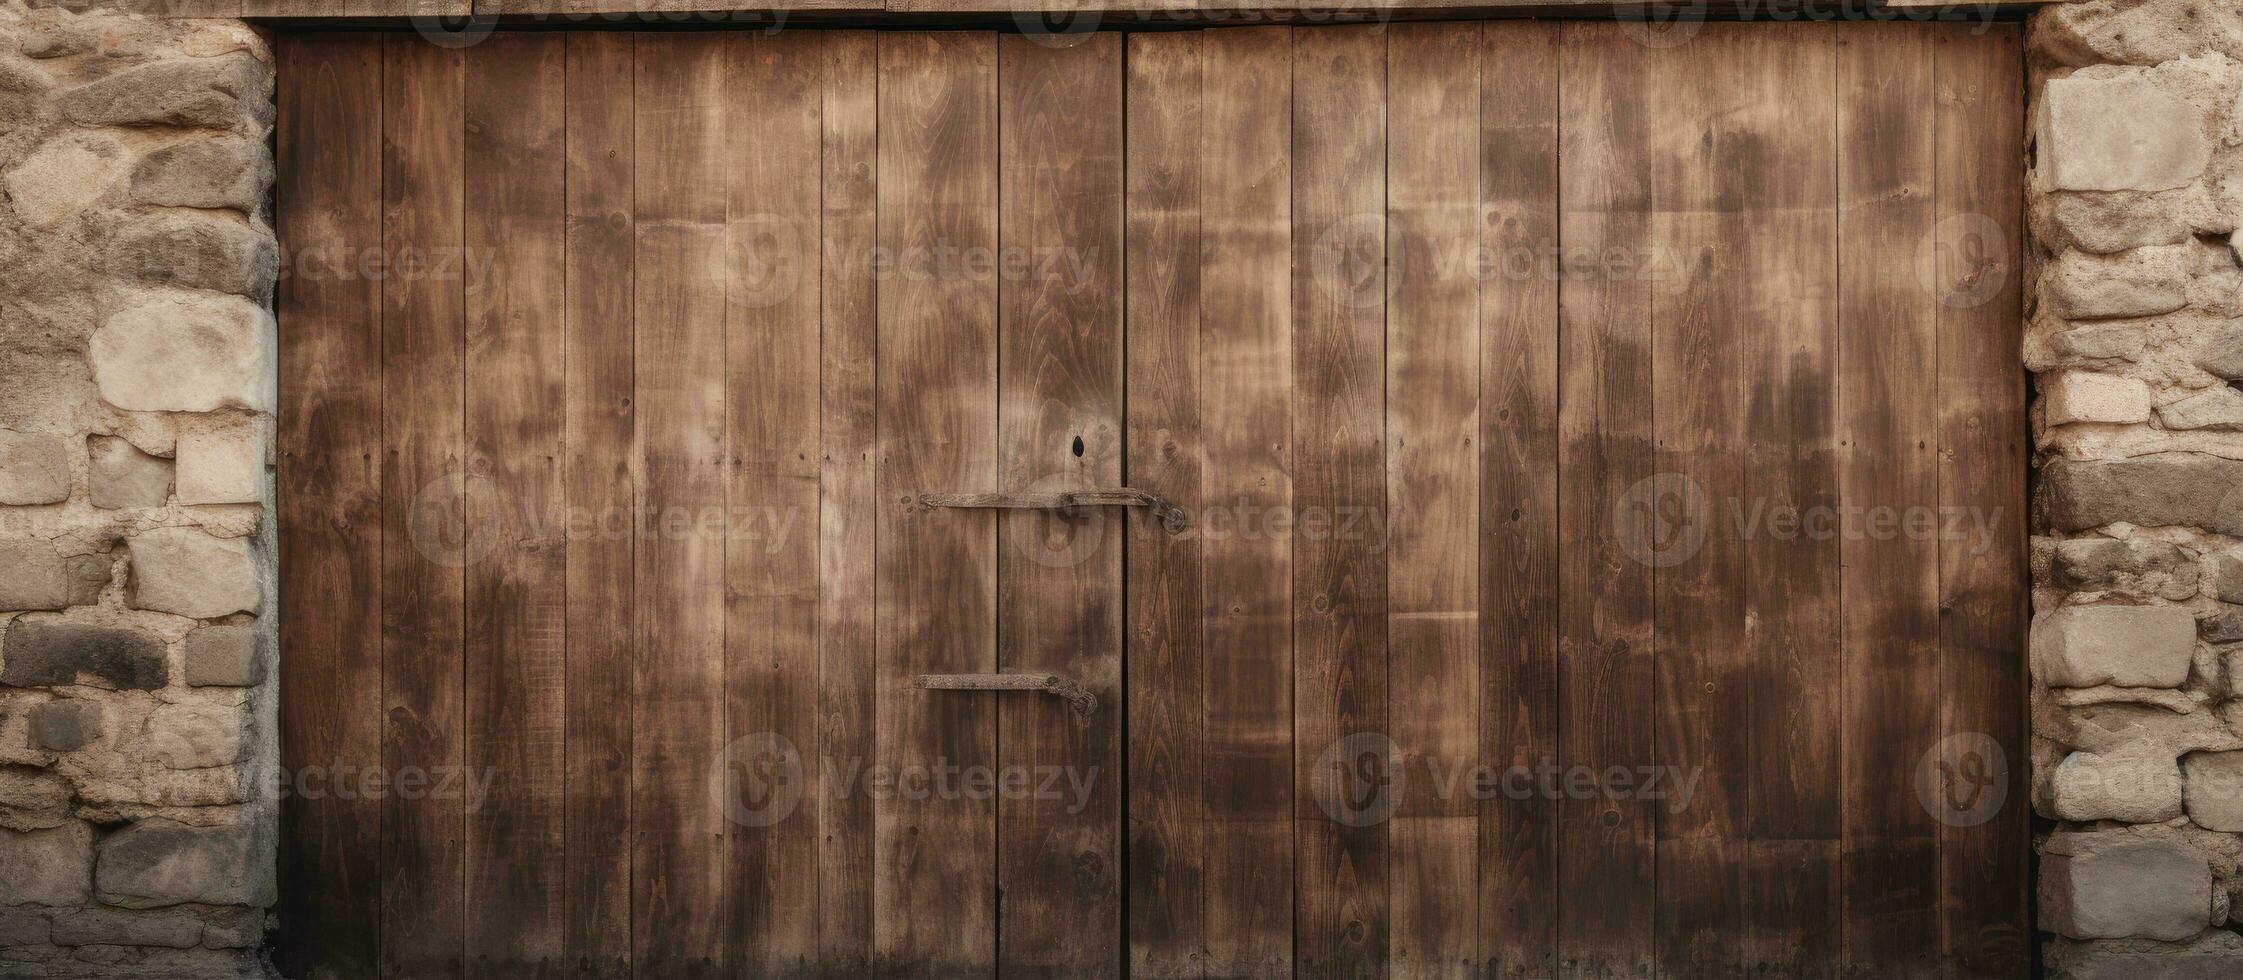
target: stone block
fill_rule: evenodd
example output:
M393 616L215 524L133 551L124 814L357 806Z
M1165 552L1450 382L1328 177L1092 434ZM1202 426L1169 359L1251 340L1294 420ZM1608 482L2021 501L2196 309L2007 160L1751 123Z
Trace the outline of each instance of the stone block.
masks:
M2040 383L2045 423L2052 426L2080 422L2135 423L2148 421L2151 415L2152 396L2148 386L2140 380L2086 371L2067 371L2044 377Z
M2059 833L2050 836L2044 849L2039 887L2041 928L2075 939L2145 938L2173 941L2191 939L2211 925L2212 875L2207 858L2180 842L2119 832Z
M92 834L86 823L72 821L61 826L25 832L0 831L0 867L8 870L0 876L0 905L80 906L88 901L90 872L93 865Z
M2187 304L2187 286L2191 273L2191 255L2188 246L2150 246L2106 256L2068 250L2050 264L2044 276L2042 296L2051 312L2068 319L2102 319L2150 316L2174 311Z
M0 429L0 505L34 505L62 502L70 496L71 482L69 461L70 441L62 436Z
M47 687L77 684L82 676L104 686L124 690L155 690L168 682L163 642L154 637L131 629L17 618L9 624L4 640L0 640L0 684L18 687Z
M154 759L168 768L182 770L212 768L231 764L242 757L246 740L247 717L239 706L198 702L164 704L152 712L146 724L146 734Z
M133 68L63 93L57 100L58 108L72 121L87 125L150 125L228 127L247 121L261 124L271 119L270 70L247 52L236 52L216 57L164 61Z
M2176 601L2192 597L2198 592L2198 570L2195 562L2178 546L2150 539L2075 538L2057 543L2051 557L2051 573L2057 587L2076 592L2116 591L2144 595L2156 595Z
M129 539L132 572L126 601L133 608L155 610L198 619L213 618L239 612L254 612L260 607L262 595L257 563L246 538L219 538L192 527L166 527L147 530Z
M102 706L89 700L67 699L44 703L33 707L28 714L28 732L33 745L43 750L59 752L75 751L93 743L104 731Z
M105 195L124 173L128 155L122 143L111 135L95 133L69 133L50 140L8 172L5 178L6 191L22 221L33 228L49 228L85 209Z
M162 148L146 156L134 169L130 184L133 196L142 202L159 205L217 209L229 208L248 213L258 212L274 175L270 153L262 142L230 137L195 141Z
M111 578L111 558L103 555L63 556L45 541L34 539L0 540L0 611L32 611L57 610L94 603Z
M185 504L254 503L262 500L266 481L266 432L257 417L235 415L204 418L182 426L177 441L178 497Z
M2194 823L2209 830L2243 834L2243 751L2192 753L2182 757L2181 765L2185 778L2185 799L2187 816Z
M2233 536L2243 536L2243 460L2230 460L2204 454L2175 452L2104 461L2053 460L2042 471L2049 520L2058 530L2077 531L2123 522L2144 526L2191 526Z
M254 626L209 626L190 632L186 639L186 681L191 686L251 687L263 682L266 666L264 634Z
M208 917L203 940L204 945L216 949L246 949L262 946L265 929L265 913L263 909L243 908L213 909Z
M185 912L137 912L98 908L89 908L54 915L52 922L52 941L57 945L74 947L96 945L190 948L201 944L204 931L203 921Z
M278 269L277 244L271 235L240 221L191 214L138 225L121 233L109 250L111 272L150 283L236 294L261 299L269 295Z
M2084 942L2058 938L2050 944L2047 955L2049 980L2230 980L2243 975L2243 937L2231 932L2212 931L2186 942L2168 943L2145 940L2108 940Z
M2061 357L2080 360L2137 360L2144 352L2146 341L2142 331L2131 326L2111 325L2076 327L2053 334L2048 339L2051 351Z
M52 941L49 916L36 908L22 907L0 908L0 947L11 947L44 945Z
M2243 604L2243 554L2228 552L2212 557L2207 593L2224 602Z
M117 313L92 335L90 349L95 379L104 400L119 408L134 411L206 412L228 407L271 411L276 340L271 314L245 297L196 296L151 304Z
M2035 673L2048 685L2056 687L2089 687L2106 684L2127 687L2176 688L2186 681L2196 646L2195 618L2184 608L2147 606L2070 606L2038 615L2032 624L2030 640Z
M2243 378L2243 323L2223 327L2207 332L2200 343L2195 359L2196 366L2210 374L2223 379Z
M2187 185L2204 171L2210 155L2203 111L2134 73L2114 77L2090 78L2075 76L2048 80L2042 90L2036 145L2045 188L2052 190L2156 190Z
M2199 621L2199 635L2205 642L2218 644L2243 641L2243 611L2233 610L2222 610L2206 616Z
M2108 754L2073 752L2050 773L2051 812L2059 819L2070 821L2111 820L2132 823L2160 823L2180 817L2183 811L2183 777L2172 756L2150 747L2126 747Z
M173 482L173 464L170 460L144 453L125 439L95 435L88 444L91 466L90 496L94 506L109 509L152 507L163 507L169 499Z
M273 840L261 824L247 822L211 827L189 826L161 818L146 818L102 840L95 865L96 894L105 903L126 908L149 908L191 903L269 907L273 900Z
M2167 429L2180 430L2210 429L2230 431L2243 428L2243 394L2224 385L2203 390L2157 408L2159 422Z
M28 831L60 826L70 819L71 789L63 777L52 771L24 766L0 766L0 827L13 831Z

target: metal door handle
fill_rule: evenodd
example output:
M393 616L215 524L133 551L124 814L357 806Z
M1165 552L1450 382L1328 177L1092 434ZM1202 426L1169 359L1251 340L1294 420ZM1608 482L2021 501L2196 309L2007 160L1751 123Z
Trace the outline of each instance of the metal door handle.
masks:
M923 506L952 508L1065 510L1090 506L1117 506L1147 508L1169 534L1179 534L1191 525L1187 511L1158 495L1133 488L1097 488L1076 490L1020 493L929 493L920 495L919 500Z
M1079 717L1086 720L1095 711L1096 699L1094 694L1073 679L1054 673L982 673L978 674L923 674L915 677L914 688L926 690L1020 690L1050 693L1066 699Z

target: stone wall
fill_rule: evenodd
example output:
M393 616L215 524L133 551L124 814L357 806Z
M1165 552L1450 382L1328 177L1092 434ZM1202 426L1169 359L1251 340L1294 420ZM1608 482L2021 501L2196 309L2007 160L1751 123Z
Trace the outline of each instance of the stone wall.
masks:
M2055 977L2243 976L2243 645L2243 380L2243 236L2243 0L2091 0L2039 11L2029 29L2034 133L2029 214L2038 278L2025 335L2026 361L2036 377L2035 434L2040 455L2033 634L2035 806L2040 817L2039 915Z
M268 218L272 69L262 40L236 21L166 21L0 1L0 438L0 976L253 976L274 895L274 806L267 778L275 763L270 417L274 406L274 325L268 311L277 258Z

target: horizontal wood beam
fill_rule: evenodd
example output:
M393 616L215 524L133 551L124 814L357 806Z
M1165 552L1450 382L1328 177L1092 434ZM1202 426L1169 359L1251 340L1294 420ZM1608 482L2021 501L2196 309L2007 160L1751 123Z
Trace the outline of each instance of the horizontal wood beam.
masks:
M282 24L405 24L417 18L477 16L503 25L653 27L727 23L824 22L910 26L960 22L1029 27L1037 23L1070 30L1191 25L1389 21L1546 16L1601 18L1639 17L1664 22L1678 16L1723 19L1893 20L1908 17L1995 17L2066 0L1702 0L1602 3L1573 0L1400 0L1366 3L1356 0L1042 0L786 0L744 7L740 0L171 0L166 12L183 17L239 17Z

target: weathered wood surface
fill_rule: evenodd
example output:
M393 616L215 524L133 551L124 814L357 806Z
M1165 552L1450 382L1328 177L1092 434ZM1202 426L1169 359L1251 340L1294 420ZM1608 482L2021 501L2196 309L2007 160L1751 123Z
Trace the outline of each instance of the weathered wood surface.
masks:
M2022 393L2018 385L2017 32L1953 26L1699 25L1687 44L1641 46L1607 23L1454 24L1102 34L1068 46L988 33L520 33L453 50L405 34L284 37L278 226L290 246L461 253L449 276L292 277L282 284L283 753L288 765L461 772L477 792L287 802L283 962L302 975L1039 975L1236 976L2012 975L2024 967ZM1919 802L1916 778L1934 744L1977 731L2003 749L2009 808L1976 822ZM1976 512L1991 539L1789 533L1773 514L1882 507ZM1063 797L878 793L873 767L1060 773ZM1660 796L1600 790L1614 768L1668 780ZM1144 517L1156 500L1190 519L1172 528Z

